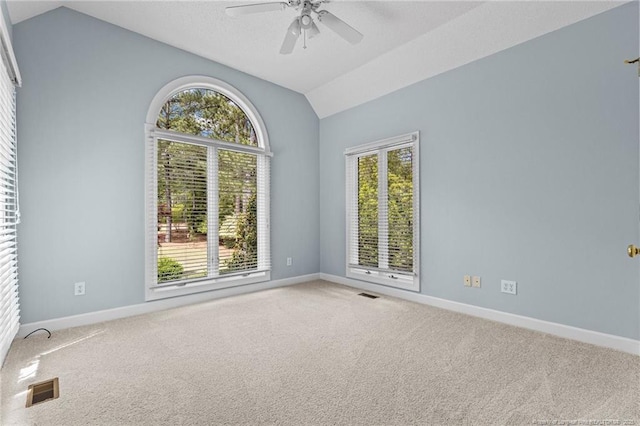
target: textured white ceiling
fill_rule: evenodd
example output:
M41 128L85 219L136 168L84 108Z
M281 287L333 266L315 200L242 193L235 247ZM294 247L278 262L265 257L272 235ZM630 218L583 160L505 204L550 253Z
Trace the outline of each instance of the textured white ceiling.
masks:
M320 24L321 35L308 41L304 50L300 39L292 55L280 55L279 50L287 28L297 13L293 9L234 18L228 17L224 12L225 6L260 2L260 0L236 1L99 1L39 1L9 0L8 5L10 17L14 24L62 5L100 19L305 94L320 117L324 117L375 98L412 83L514 45L616 6L623 2L516 2L500 1L488 3L476 1L332 1L322 6L359 30L365 36L361 44L351 45Z

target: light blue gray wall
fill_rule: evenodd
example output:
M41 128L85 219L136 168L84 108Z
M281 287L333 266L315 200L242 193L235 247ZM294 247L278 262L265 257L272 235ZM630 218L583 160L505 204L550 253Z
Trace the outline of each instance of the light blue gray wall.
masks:
M634 67L621 63L638 53L638 3L624 6L412 86L319 122L301 95L67 9L59 9L14 26L14 44L25 86L18 91L20 188L23 219L19 237L22 323L143 302L143 123L150 100L165 83L183 75L206 74L235 85L256 105L266 122L275 154L272 177L272 247L275 279L320 271L344 276L344 148L414 130L421 130L422 292L434 296L632 338L639 339L640 272L638 262L624 257L625 245L640 241L638 218L638 78ZM518 280L520 293L515 297L498 293L500 278ZM482 289L463 288L464 274L482 275ZM87 281L87 296L73 297L73 282ZM285 257L294 256L294 266L286 268Z
M377 100L320 121L320 198L321 272L345 276L344 199L344 148L416 130L421 132L420 168L422 293L452 300L631 338L639 339L640 263L625 256L626 245L639 242L638 77L636 67L623 64L623 59L638 55L638 3L634 2L398 91ZM516 297L499 293L500 279L517 280L519 293ZM464 288L462 278L466 274L482 276L482 289Z
M273 150L271 207L273 280L319 271L318 142L318 118L302 95L65 8L61 8L13 26L14 44L24 83L17 96L22 223L19 230L20 296L23 323L139 303L144 301L144 190L143 125L151 99L163 85L178 77L195 74L208 75L225 81L242 91L259 110L266 124ZM73 282L86 281L86 296L73 296ZM294 256L293 266L285 267L287 256Z

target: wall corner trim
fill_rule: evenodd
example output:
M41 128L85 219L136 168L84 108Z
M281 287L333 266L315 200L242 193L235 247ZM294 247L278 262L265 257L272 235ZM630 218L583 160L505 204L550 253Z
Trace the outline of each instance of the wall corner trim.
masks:
M481 318L552 335L612 349L640 356L640 341L628 338L575 327L495 310L462 303L417 293L402 290L320 272L319 279L356 288L379 293L385 295L399 298Z
M227 288L148 302L92 312L23 324L20 325L17 337L24 337L30 332L38 328L46 328L52 331L81 326L148 313L223 298L265 290L288 286L319 279L319 273L303 275L260 283Z

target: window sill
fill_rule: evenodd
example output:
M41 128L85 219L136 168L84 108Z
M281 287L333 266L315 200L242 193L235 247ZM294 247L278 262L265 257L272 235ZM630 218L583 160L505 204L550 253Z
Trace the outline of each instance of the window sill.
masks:
M270 281L270 271L264 272L253 273L248 276L223 277L189 283L182 286L157 287L149 286L145 289L145 301L151 301L203 292L217 290L268 281Z
M418 292L420 291L419 277L415 276L411 277L407 276L401 276L395 279L389 278L388 274L380 273L382 272L369 271L369 273L363 269L351 268L347 267L346 277L377 284L379 284L391 287Z

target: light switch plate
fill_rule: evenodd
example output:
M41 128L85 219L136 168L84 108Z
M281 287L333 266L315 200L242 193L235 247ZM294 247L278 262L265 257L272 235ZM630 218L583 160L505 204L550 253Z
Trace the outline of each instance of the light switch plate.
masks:
M467 275L465 275L464 278L464 286L469 287L471 286L471 276Z
M472 279L472 287L479 288L481 287L481 278L478 276L474 276Z

